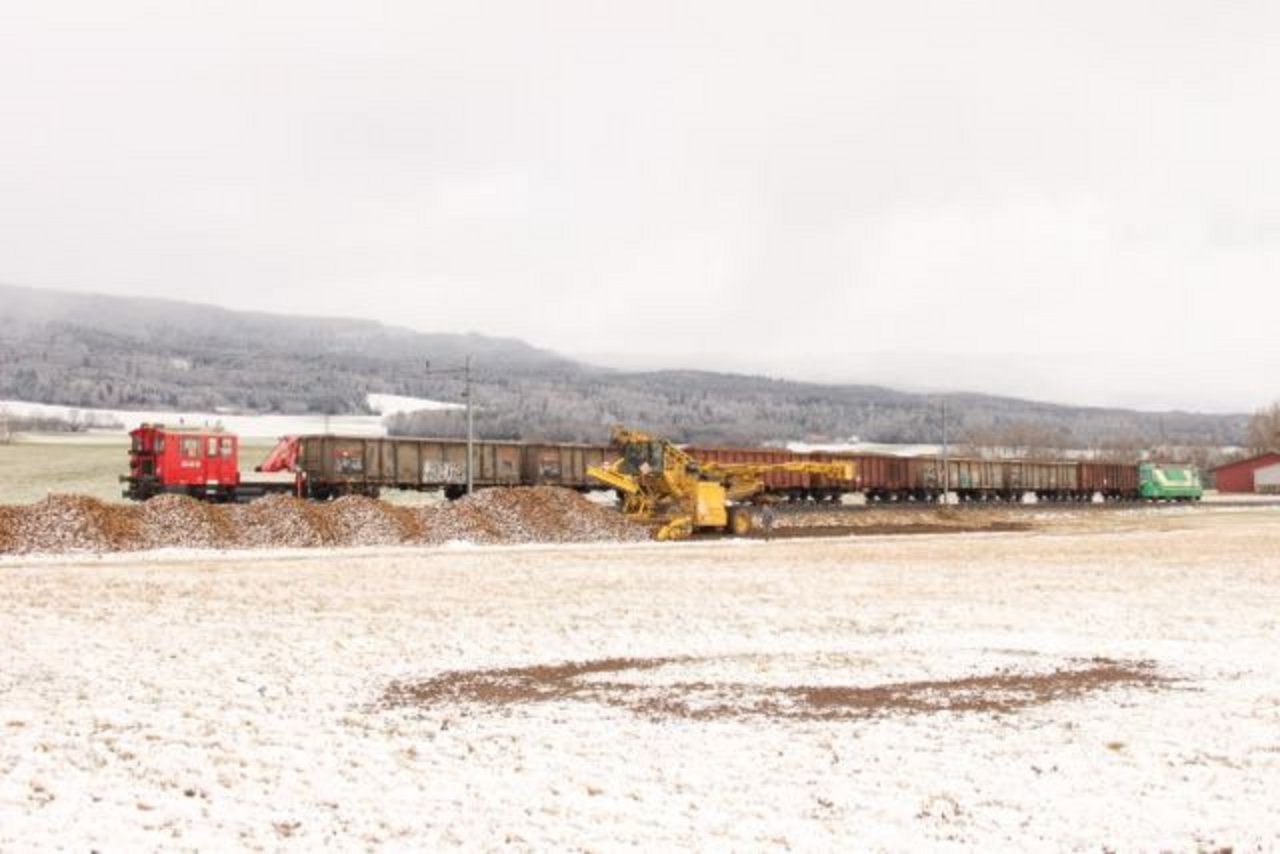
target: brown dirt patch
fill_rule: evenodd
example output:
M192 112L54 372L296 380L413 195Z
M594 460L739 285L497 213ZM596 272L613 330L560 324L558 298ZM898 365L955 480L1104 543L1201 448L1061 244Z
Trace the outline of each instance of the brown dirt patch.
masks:
M1094 659L1074 666L1041 673L1000 673L947 680L926 680L860 688L835 686L799 689L805 702L814 709L842 713L861 709L882 710L897 709L912 712L951 711L974 712L1012 712L1025 707L1074 698L1116 686L1153 686L1165 680L1157 676L1150 662L1120 662L1107 659Z
M15 538L17 534L15 528L19 514L18 509L13 507L0 506L0 553L10 552L14 550Z
M497 705L506 705L568 698L580 693L584 686L577 681L584 676L631 671L646 670L689 659L669 658L613 658L582 662L572 662L516 668L447 672L433 679L415 683L394 682L387 690L385 697L391 705L417 705L426 706L473 702Z
M120 513L121 508L86 496L68 495L52 495L34 504L10 509L9 535L5 538L13 550L41 552L90 551L108 551L128 548L139 539L139 527L135 514Z
M417 518L411 509L397 506L362 496L346 496L321 507L330 518L331 532L336 541L346 545L390 545L411 542L419 538L421 531Z
M223 509L186 496L164 495L153 498L136 508L139 521L142 547L158 548L163 547L217 548L235 540L235 531L230 519Z
M276 494L260 498L246 505L234 505L222 508L230 516L236 539L230 545L250 548L271 547L311 547L337 544L337 538L334 532L332 515L320 506L290 495Z
M670 664L696 663L705 659L675 658L619 658L489 670L451 671L421 682L392 682L381 700L385 707L436 707L472 704L500 707L557 700L589 702L624 708L647 717L709 720L758 717L788 720L834 720L867 718L894 714L965 713L1011 713L1032 706L1075 699L1112 688L1156 688L1169 680L1157 674L1152 662L1125 662L1106 659L1074 660L1053 671L1028 673L1003 672L945 680L927 680L867 686L771 686L696 681L661 685L648 685L584 678L628 671L651 671Z
M501 489L486 489L448 504L435 507L421 508L417 511L423 542L434 543L461 540L482 543L537 543L642 541L651 537L645 528L623 517L616 510L593 502L571 490L548 487L514 487Z
M153 548L302 548L324 546L363 546L440 543L455 540L483 543L542 543L628 541L649 539L648 532L611 509L598 505L571 491L556 487L490 489L437 508L410 509L363 497L345 497L329 503L309 502L284 494L269 495L246 505L212 505L179 495L158 496L140 505L109 504L83 496L52 496L32 505L0 506L0 553L39 553L124 551Z

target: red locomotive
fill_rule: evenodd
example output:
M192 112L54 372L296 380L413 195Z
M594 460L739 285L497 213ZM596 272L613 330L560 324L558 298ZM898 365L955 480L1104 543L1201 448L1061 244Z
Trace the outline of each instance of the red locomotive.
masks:
M238 463L239 440L237 436L218 427L169 427L159 424L144 424L130 432L129 474L120 478L125 485L124 496L136 500L143 500L162 493L177 493L212 501L241 501L273 491L289 491L294 487L288 483L242 483Z

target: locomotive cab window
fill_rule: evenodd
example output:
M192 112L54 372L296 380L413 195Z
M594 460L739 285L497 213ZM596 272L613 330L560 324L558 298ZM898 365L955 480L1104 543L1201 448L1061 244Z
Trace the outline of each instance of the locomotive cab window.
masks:
M206 456L210 458L214 458L218 456L219 441L217 437L208 437L206 444Z
M180 441L180 452L183 457L190 458L197 458L200 454L200 441L198 437L183 437Z
M229 457L233 456L234 450L234 445L233 440L229 437L225 437L221 439L221 452L223 457Z

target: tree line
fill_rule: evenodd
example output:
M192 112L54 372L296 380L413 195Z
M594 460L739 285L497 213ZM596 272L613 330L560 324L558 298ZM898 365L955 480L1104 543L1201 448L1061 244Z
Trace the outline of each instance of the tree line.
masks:
M1255 454L1260 454L1270 452L1280 452L1280 400L1256 411L1249 420L1246 432L1246 443L1249 451Z

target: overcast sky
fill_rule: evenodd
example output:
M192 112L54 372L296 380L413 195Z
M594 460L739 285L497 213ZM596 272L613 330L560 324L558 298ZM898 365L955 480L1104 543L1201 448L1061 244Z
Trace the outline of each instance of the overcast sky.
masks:
M430 331L483 331L621 365L683 365L821 379L992 391L1087 403L1248 410L1280 395L1280 5L1272 0L1110 2L473 2L40 2L0 5L0 281L31 286L203 300L240 308L370 317Z

